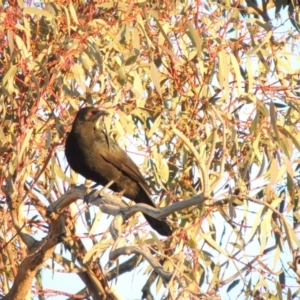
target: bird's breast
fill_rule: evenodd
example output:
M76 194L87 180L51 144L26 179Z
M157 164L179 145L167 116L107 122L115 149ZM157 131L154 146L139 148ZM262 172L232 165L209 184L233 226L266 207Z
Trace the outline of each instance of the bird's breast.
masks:
M68 136L66 143L66 154L67 160L70 166L74 171L78 173L84 177L102 185L105 185L112 180L117 181L122 175L121 171L116 168L109 162L105 160L101 154L102 147L100 142L93 137L93 133L91 131L90 134L82 135L75 134L71 135L72 133Z

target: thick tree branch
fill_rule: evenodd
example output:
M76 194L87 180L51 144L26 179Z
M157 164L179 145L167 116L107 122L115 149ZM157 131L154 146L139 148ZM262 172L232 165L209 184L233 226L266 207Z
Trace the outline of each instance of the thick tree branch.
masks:
M60 237L63 230L61 227L61 215L56 218L51 220L51 227L49 232L47 236L42 240L30 248L28 252L28 256L23 260L18 269L18 273L14 281L14 283L8 294L3 299L12 300L10 299L19 300L24 300L28 292L31 288L31 285L36 273L47 259L50 258L55 247L60 241Z
M2 190L5 194L7 198L8 207L9 207L12 218L13 223L16 230L18 232L21 239L27 247L32 247L37 241L26 231L25 226L26 225L25 220L23 213L23 204L22 199L19 194L16 190L14 186L11 178L7 178L7 184L6 186L2 186Z
M91 201L91 204L99 206L103 213L104 212L115 216L119 214L126 216L127 219L139 211L159 220L164 218L175 212L191 206L198 205L208 199L204 196L204 192L200 194L192 197L186 200L181 200L183 201L173 203L167 207L161 208L155 208L150 206L146 204L140 203L129 207L124 205L120 205L120 198L116 196L110 194L97 198L93 201Z
M122 247L110 252L109 257L110 260L116 260L119 256L124 255L129 255L133 254L142 255L150 264L153 268L154 270L163 280L167 282L172 278L173 274L164 270L162 266L159 263L152 255L148 248L144 247L130 246L126 246L128 247ZM179 276L175 276L179 283L180 281Z
M35 241L35 243L30 243L30 247L28 247L28 254L27 256L20 265L18 269L18 273L16 277L13 285L8 294L3 298L9 300L13 299L16 300L24 300L29 290L30 291L32 282L37 272L46 260L51 257L56 245L62 241L62 236L65 234L64 221L62 214L65 208L78 199L84 197L85 192L85 188L79 187L70 190L54 203L49 206L47 213L50 220L50 229L46 237L40 241ZM101 290L97 284L96 286L98 296ZM87 272L89 279L96 276L89 274L92 272ZM108 299L116 299L115 297L111 297ZM99 281L96 277L94 281ZM105 295L107 295L107 291L104 291Z

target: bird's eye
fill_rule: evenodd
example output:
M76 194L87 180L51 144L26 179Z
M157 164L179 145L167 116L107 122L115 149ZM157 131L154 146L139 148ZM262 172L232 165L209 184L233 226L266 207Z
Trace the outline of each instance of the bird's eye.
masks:
M95 115L96 112L94 111L88 111L87 114L88 117L90 117L94 115Z

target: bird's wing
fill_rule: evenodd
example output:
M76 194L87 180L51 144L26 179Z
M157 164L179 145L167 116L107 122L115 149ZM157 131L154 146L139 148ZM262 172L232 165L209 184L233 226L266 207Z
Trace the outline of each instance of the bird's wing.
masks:
M103 131L97 133L97 138L101 140L101 155L107 162L111 163L115 167L140 184L143 189L150 194L152 194L144 178L140 172L137 166L127 154L120 147L114 140L107 136L107 134ZM104 141L105 139L105 143L103 143Z

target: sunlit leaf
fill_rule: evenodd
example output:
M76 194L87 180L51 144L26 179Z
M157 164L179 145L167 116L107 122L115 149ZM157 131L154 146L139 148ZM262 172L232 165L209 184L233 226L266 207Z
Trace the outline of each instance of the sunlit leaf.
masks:
M221 248L219 244L211 237L211 233L206 233L201 236L206 240L206 241L209 245L219 252L223 254L223 255L227 257L227 254L225 250Z
M101 220L102 215L102 211L100 209L96 214L93 220L91 228L89 232L89 235L93 235L93 234L97 228L99 223Z
M27 14L32 14L40 16L44 16L51 19L54 18L54 15L53 15L49 12L48 11L33 7L25 7L23 10L24 13Z
M155 120L151 127L151 128L147 133L147 135L150 139L154 133L160 125L161 123L161 116L158 116Z
M162 96L162 94L160 80L160 75L158 70L154 63L152 61L150 68L150 75L156 89L156 90L160 96L161 98Z
M24 140L20 151L19 155L21 158L25 150L26 149L28 148L29 140L32 136L33 128L31 128L27 133Z
M61 168L53 158L52 161L51 159L53 166L54 164L54 170L55 174L53 174L54 178L57 174L57 176L66 181L70 183L74 183L74 181L72 179L65 175L61 169Z
M232 54L230 54L230 58L234 71L235 74L234 74L236 78L238 94L241 95L242 95L242 90L241 86L242 82L242 79L240 71L239 65L234 55Z
M2 84L5 85L7 83L8 79L14 76L15 76L16 73L18 69L16 65L12 65L6 73L3 78Z
M112 244L107 242L103 242L95 245L90 249L87 252L83 259L83 263L87 262L91 259L93 255L97 253L97 255L101 254L102 253L108 249L111 245Z
M189 31L190 35L190 37L192 40L199 56L201 57L202 53L202 43L199 37L199 35L197 31L195 29L192 23L188 22L186 25Z
M69 6L69 8L71 16L74 22L78 25L79 25L78 18L77 20L77 15L74 7L72 3L70 1Z

